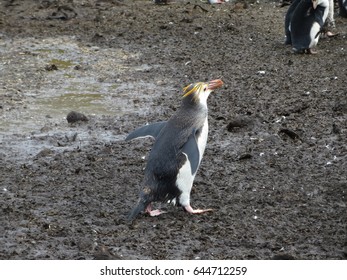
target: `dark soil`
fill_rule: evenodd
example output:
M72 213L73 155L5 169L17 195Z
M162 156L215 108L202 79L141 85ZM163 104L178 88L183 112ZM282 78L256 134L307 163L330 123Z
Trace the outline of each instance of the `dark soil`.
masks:
M127 60L128 66L145 65L154 66L145 71L127 73L122 82L153 82L159 85L149 112L143 115L140 103L137 111L121 116L88 116L89 121L71 125L71 132L78 128L90 132L97 129L112 131L117 137L108 141L95 140L86 145L64 150L43 149L23 160L17 160L18 155L6 149L0 149L0 259L263 259L284 258L307 259L346 259L347 123L346 79L347 75L347 20L336 15L337 37L321 39L317 47L318 55L294 55L289 46L284 46L284 17L287 7L280 7L278 2L263 1L259 3L208 5L198 1L178 1L169 5L154 5L152 1L61 0L37 1L1 0L0 38L42 38L60 36L75 36L81 45L118 48L140 54ZM140 215L131 225L124 219L136 201L145 163L144 156L149 152L152 142L148 139L126 142L122 139L133 129L146 123L168 119L179 105L181 88L191 82L222 78L225 85L209 97L210 132L206 151L192 190L192 206L196 208L215 208L214 212L197 215L191 215L174 206L157 203L156 207L165 209L168 213L155 217ZM4 94L1 98L0 119L11 105L11 111L20 110L19 102L26 102L23 95ZM57 138L51 136L50 140L54 145L68 147L74 143L69 137ZM118 77L116 70L111 80Z

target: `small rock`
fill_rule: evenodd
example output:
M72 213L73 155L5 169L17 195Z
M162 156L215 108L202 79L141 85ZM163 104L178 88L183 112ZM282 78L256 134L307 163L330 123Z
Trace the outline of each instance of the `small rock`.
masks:
M227 130L230 132L236 131L238 129L251 126L253 125L253 120L249 118L245 117L235 117L235 118L231 120L227 126Z
M345 102L338 101L340 102L336 102L336 103L332 109L335 113L336 112L344 114L347 113L347 103Z
M88 121L88 118L83 114L78 112L72 111L67 115L67 117L66 118L69 124L70 123L74 123L80 121Z
M253 156L249 153L247 153L240 155L238 158L238 160L242 160L251 159L252 157Z
M93 255L95 260L119 260L123 259L122 256L121 256L110 251L106 246L102 245L98 245L95 249L95 251Z
M332 133L336 134L340 134L341 132L341 130L334 122L332 128Z
M299 139L300 139L299 135L295 132L291 130L286 128L282 128L281 130L280 128L279 134L284 134L290 137L290 138L294 140Z
M46 65L45 68L46 71L53 71L58 70L58 67L54 64L49 64L51 65Z
M38 158L51 156L53 153L53 151L51 149L45 148L39 152L36 156L35 158L38 159Z
M49 131L52 129L48 126L43 126L40 130L41 133L44 133Z
M171 1L167 0L154 0L154 3L157 4L161 5L162 4L167 4Z

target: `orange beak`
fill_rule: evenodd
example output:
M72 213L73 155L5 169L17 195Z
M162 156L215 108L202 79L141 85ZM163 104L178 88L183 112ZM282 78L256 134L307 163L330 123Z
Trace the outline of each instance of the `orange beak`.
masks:
M214 80L213 80L209 82L208 83L208 89L213 90L214 90L221 87L224 84L222 80L218 79Z

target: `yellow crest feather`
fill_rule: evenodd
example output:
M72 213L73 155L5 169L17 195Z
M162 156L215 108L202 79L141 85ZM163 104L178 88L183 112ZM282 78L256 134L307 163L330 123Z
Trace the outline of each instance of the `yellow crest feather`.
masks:
M203 85L203 83L201 82L197 82L199 83L191 84L183 88L184 95L182 96L185 97L186 97L195 92L199 90L200 90L200 89Z

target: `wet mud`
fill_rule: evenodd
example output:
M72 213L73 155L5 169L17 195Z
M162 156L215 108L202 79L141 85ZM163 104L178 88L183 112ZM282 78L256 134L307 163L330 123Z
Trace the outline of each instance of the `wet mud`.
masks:
M166 5L154 5L152 1L63 1L2 1L0 12L0 121L1 135L0 160L0 259L286 259L346 259L347 121L346 81L347 73L347 20L336 13L336 37L320 39L316 55L294 55L290 47L284 45L284 16L287 9L272 1L243 1L211 6L200 1L179 1ZM140 216L130 225L125 219L137 199L147 156L153 142L150 138L125 142L124 137L133 129L146 123L168 119L179 107L182 89L188 83L221 78L226 84L209 97L209 138L205 153L192 190L192 206L198 208L212 208L216 211L198 215L190 215L178 207L159 203L154 205L168 212L158 217ZM67 123L66 117L72 111L84 114L86 120Z

